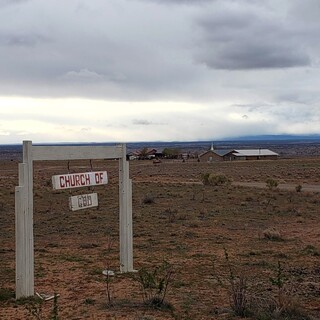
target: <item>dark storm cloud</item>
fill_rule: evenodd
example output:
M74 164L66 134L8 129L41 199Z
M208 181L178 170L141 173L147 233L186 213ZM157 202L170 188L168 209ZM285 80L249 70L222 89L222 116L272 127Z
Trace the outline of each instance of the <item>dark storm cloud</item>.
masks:
M310 57L305 49L307 32L306 30L295 31L295 26L290 24L287 20L264 7L253 5L244 8L234 4L233 5L216 7L199 20L199 25L203 33L203 39L197 56L197 60L214 69L241 70L252 69L288 68L293 67L306 66L310 64Z
M48 126L58 127L61 123L67 130L60 130L62 138L71 141L81 131L86 140L94 136L99 122L105 124L98 129L101 140L111 135L112 130L121 139L198 139L259 133L296 132L319 132L320 106L320 44L318 40L320 32L320 0L92 0L69 0L60 5L54 0L0 0L0 130L5 133L10 132L12 124L30 123L31 129L17 127L17 131L33 132L36 128L34 121L42 125L45 131ZM11 99L13 106L21 106L20 112L9 111ZM74 125L75 136L65 134ZM71 105L74 109L71 116L65 116ZM30 101L25 97L46 99ZM91 115L80 116L87 109ZM57 116L46 112L49 107ZM112 103L117 101L121 103L117 106ZM84 106L81 113L78 105ZM103 106L112 106L107 111ZM29 113L21 112L33 108Z
M38 1L0 1L0 18L2 22L0 29L0 94L51 97L83 97L114 100L147 101L145 100L199 102L250 99L252 94L257 95L264 94L266 100L277 100L290 95L293 81L302 80L293 86L301 91L305 83L304 79L309 78L307 86L315 94L314 101L318 96L318 72L315 66L319 65L320 48L317 40L320 33L319 2L311 0L304 2L293 0L288 1L226 0L95 0L88 2L71 0L58 7L54 0ZM282 70L308 66L315 72L308 74L281 74Z
M215 49L210 56L210 49L199 57L199 60L204 63L209 67L215 69L239 70L250 69L286 68L294 67L305 66L310 65L310 59L302 52L292 52L293 46L280 45L276 48L267 44L250 43L250 41L244 41L243 45L235 44L222 45L219 49Z

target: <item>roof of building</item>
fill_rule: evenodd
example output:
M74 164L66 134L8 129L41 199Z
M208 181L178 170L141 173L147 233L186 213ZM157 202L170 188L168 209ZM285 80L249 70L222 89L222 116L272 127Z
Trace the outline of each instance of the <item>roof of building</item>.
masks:
M228 154L233 153L231 154L237 157L241 157L260 156L278 156L278 154L268 149L213 149L215 150L210 149L200 154L200 157L210 152L214 153L219 156L222 157L226 156Z
M217 154L217 155L222 157L227 154L235 150L231 149L227 149L229 150L223 149L211 149L209 150L208 150L200 154L200 157L210 152Z
M268 149L241 149L243 150L237 149L239 150L233 150L234 152L233 154L236 156L278 156L278 154Z
M222 157L234 151L233 149L216 149L218 150L213 150L213 152L220 156L222 156Z

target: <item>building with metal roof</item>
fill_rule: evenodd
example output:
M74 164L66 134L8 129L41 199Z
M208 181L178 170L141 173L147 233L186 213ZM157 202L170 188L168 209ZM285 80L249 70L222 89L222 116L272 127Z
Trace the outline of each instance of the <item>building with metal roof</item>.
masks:
M227 149L218 149L216 150L212 148L211 149L203 153L199 156L199 160L202 162L224 161L243 160L274 160L278 158L278 154L268 149L231 149L233 150Z

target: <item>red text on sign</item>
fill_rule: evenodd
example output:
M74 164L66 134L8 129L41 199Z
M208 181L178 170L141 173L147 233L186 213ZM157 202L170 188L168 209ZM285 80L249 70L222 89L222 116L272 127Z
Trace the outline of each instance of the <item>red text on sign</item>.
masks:
M83 174L60 176L60 187L63 188L77 187L86 186L91 184L90 177L90 175L85 173Z

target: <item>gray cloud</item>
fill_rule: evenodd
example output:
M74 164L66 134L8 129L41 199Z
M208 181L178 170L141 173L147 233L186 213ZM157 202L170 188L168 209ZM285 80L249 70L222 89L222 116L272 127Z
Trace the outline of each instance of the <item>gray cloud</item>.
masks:
M320 105L320 98L318 93L317 90L307 90L301 89L303 90L295 91L294 92L291 90L286 92L285 89L277 98L277 100L283 102L290 103L296 103L307 106L311 106Z
M155 122L143 119L133 119L132 122L133 125L141 125L145 126L160 125L165 125L165 123Z
M121 82L126 80L126 76L122 74L118 73L110 74L100 74L94 71L89 70L85 68L78 71L69 71L65 73L65 74L61 76L61 79L65 81L72 82L93 83L110 81L113 82Z
M82 130L80 131L84 132L88 132L92 131L92 128L90 127L85 127L80 129Z
M210 73L211 69L224 71L243 70L279 69L300 66L306 66L314 63L320 50L311 46L317 36L319 24L314 17L310 25L297 16L297 11L291 1L280 5L277 1L269 0L265 6L259 1L240 0L236 1L230 0L200 1L203 6L175 6L159 5L158 1L141 1L111 0L107 2L99 0L80 6L78 2L73 0L67 2L63 9L56 6L54 1L38 2L25 1L24 10L19 13L6 9L0 17L7 28L0 33L0 45L4 46L0 53L0 94L36 95L41 96L76 96L131 100L186 100L193 101L206 100L225 95L225 91L231 92L230 82L234 82L235 96L246 82L248 87L258 87L269 75L260 75L261 81L251 79L249 73L243 73L235 83L235 74L221 73ZM303 19L307 18L312 10L305 9ZM182 3L195 4L200 2L189 0ZM177 4L182 2L176 1L165 1L166 4L171 3ZM37 15L40 11L45 18L40 20Z
M0 45L5 46L27 46L25 47L35 46L35 45L50 41L49 38L46 37L39 34L32 34L16 33L14 34L0 34Z
M0 7L10 6L12 5L21 4L25 2L30 1L31 0L0 0Z
M128 101L150 101L150 113L153 101L161 102L174 101L210 106L208 113L216 114L216 109L223 108L225 117L234 111L237 121L243 122L242 133L250 126L255 130L263 127L269 116L275 123L271 130L277 130L276 122L316 121L320 104L320 43L317 38L320 33L320 5L318 0L303 1L299 0L170 0L95 0L84 2L73 0L66 1L63 6L57 6L54 0L38 1L0 0L0 17L1 21L0 36L0 96L48 97L52 98L79 97L105 100ZM140 119L138 115L129 119L125 125L140 130L139 126L148 126L171 123L168 119L160 119L148 113L148 119ZM198 127L204 120L195 124L190 136L195 135L203 129ZM211 122L206 128L206 135L210 135L212 128ZM59 123L60 119L51 119L55 123ZM226 130L224 123L219 129ZM271 128L269 122L266 131Z
M198 6L207 3L211 3L217 1L215 0L139 0L148 2L152 1L158 3L162 5L193 5Z
M261 103L255 102L257 103L245 104L234 104L230 106L230 108L243 109L250 111L248 112L253 112L258 111L264 109L264 110L270 108L274 107L274 105L269 103L259 102Z
M62 79L72 81L78 81L91 82L102 81L104 78L104 76L97 73L93 71L91 71L87 69L82 69L79 71L70 71L63 75L62 78Z
M254 3L241 8L241 4L229 2L229 5L219 7L215 7L199 20L199 25L203 33L203 39L196 59L211 68L218 69L238 70L253 69L286 68L304 66L310 65L310 58L307 51L304 48L306 44L304 36L307 35L307 30L301 30L298 34L294 24L290 24L283 16L276 12L265 7L258 6Z
M146 125L148 126L153 124L153 123L147 120L139 119L135 119L131 122L135 125Z
M259 118L272 119L273 122L282 124L287 123L300 123L302 120L306 122L315 123L319 123L320 119L320 104L313 106L299 103L295 101L292 103L288 103L284 102L272 104L260 103L249 105L233 105L229 107L240 114L241 114L243 119L248 119L253 116L258 116ZM244 111L246 114L243 116Z

